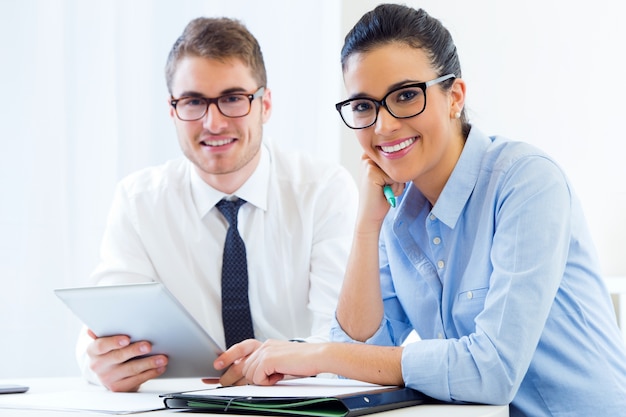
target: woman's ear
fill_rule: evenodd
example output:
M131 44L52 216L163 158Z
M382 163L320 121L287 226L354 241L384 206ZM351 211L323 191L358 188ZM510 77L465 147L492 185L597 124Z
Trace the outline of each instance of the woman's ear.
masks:
M456 78L452 86L449 91L450 93L450 111L451 117L456 118L455 115L461 113L464 107L465 96L466 92L466 84L462 78Z

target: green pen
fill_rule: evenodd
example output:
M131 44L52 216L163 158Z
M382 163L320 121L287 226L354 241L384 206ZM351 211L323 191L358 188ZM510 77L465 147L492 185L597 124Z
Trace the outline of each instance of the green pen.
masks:
M383 192L388 202L392 208L396 208L396 199L392 189L390 185L385 185L383 188Z

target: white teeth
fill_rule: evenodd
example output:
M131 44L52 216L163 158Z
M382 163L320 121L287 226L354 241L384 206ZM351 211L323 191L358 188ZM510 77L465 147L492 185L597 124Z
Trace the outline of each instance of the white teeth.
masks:
M226 139L207 141L203 141L204 144L208 146L221 146L225 145L234 141L234 139L230 138L232 139Z
M409 146L417 140L413 137L393 146L381 146L382 150L387 153L391 153L399 151Z

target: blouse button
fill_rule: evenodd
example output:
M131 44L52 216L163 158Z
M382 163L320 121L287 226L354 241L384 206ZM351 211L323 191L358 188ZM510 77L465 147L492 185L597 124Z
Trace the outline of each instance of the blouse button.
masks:
M436 218L434 214L430 214L430 215L429 217L431 221L434 221Z
M441 239L439 237L435 237L433 240L433 242L435 245L439 245L441 243Z
M473 298L473 294L472 291L468 291L467 293L467 297L468 299L472 299Z
M443 260L439 260L437 263L438 268L441 269L445 266L445 264Z

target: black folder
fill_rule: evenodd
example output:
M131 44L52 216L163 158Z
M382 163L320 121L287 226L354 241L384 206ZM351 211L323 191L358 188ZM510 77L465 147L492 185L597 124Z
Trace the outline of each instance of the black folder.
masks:
M357 416L428 403L436 401L418 391L403 387L397 387L355 386L352 392L335 395L308 395L284 397L258 396L252 396L246 395L246 387L241 387L242 396L234 395L219 395L220 389L196 391L166 394L162 395L167 408L211 413L234 414L330 417Z

